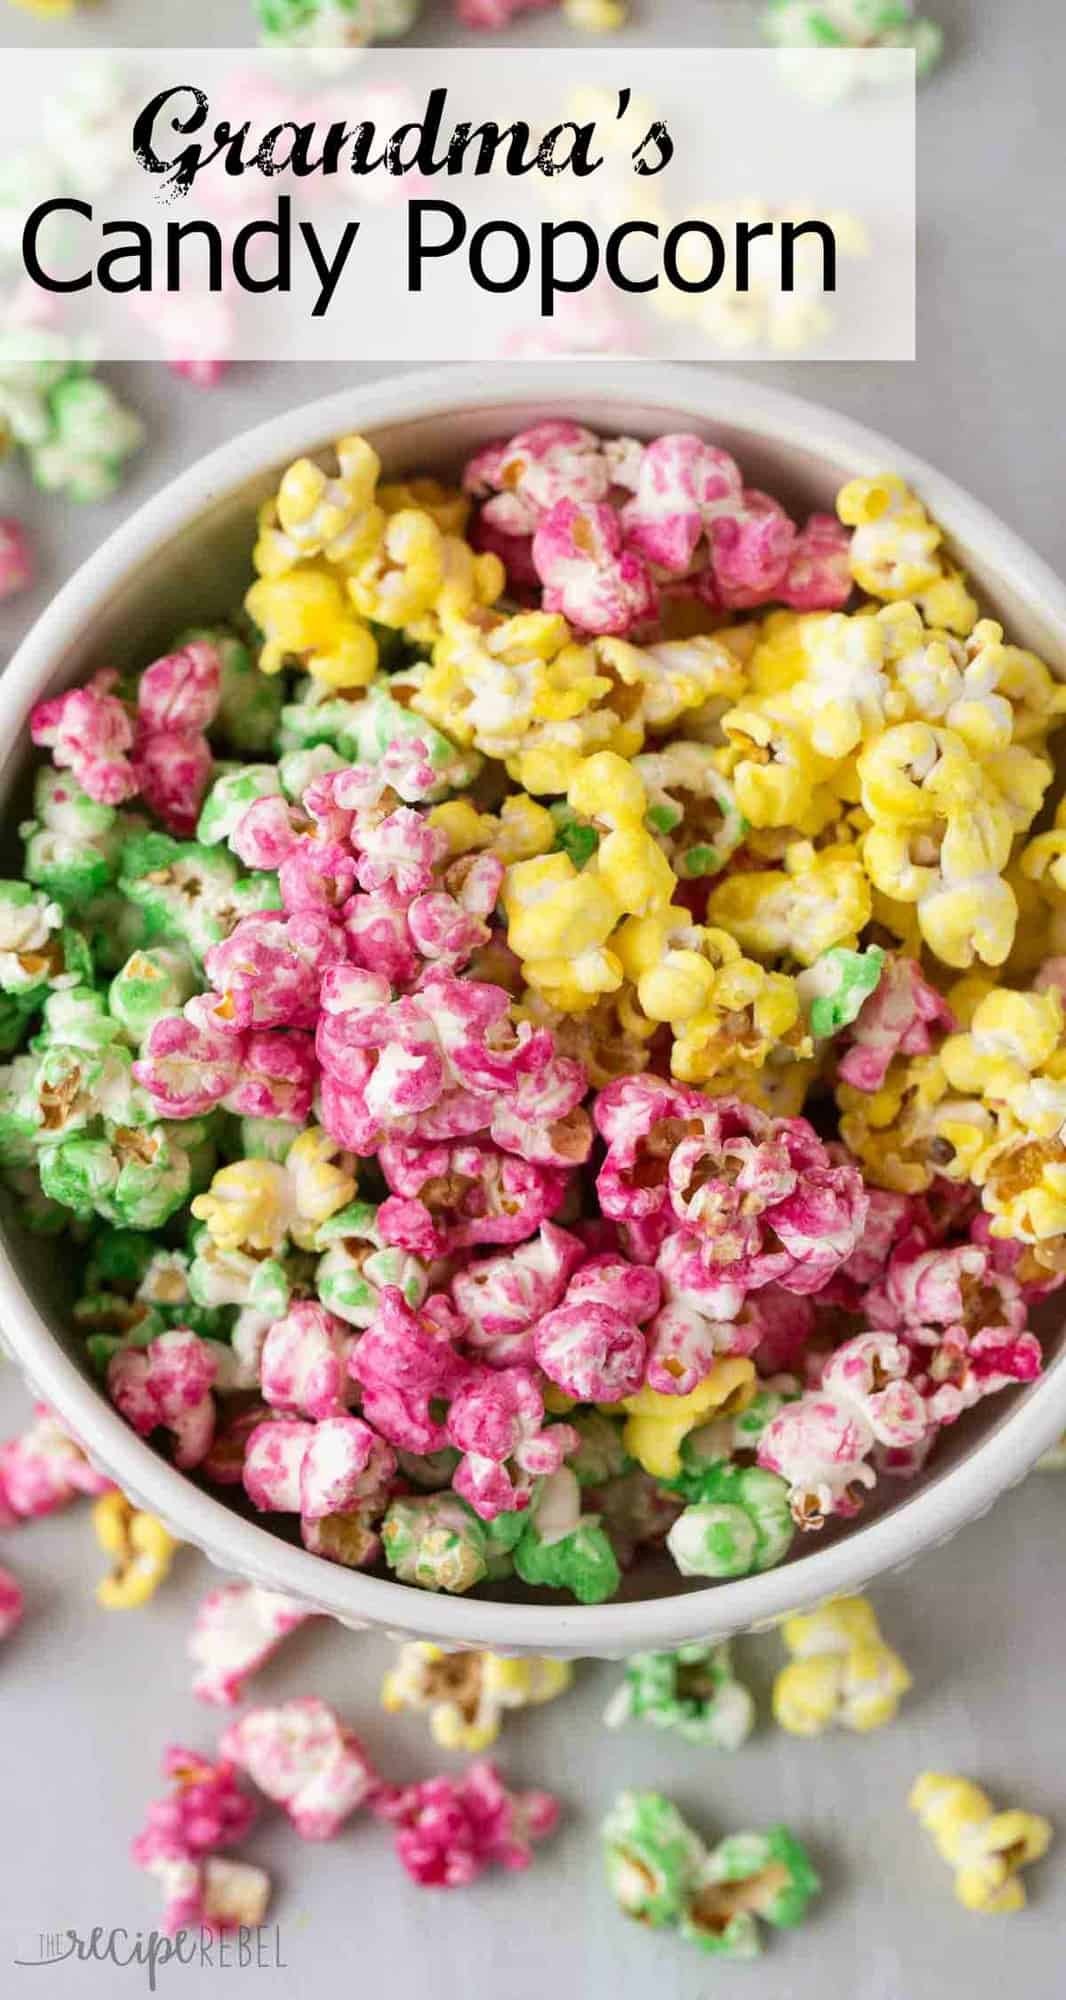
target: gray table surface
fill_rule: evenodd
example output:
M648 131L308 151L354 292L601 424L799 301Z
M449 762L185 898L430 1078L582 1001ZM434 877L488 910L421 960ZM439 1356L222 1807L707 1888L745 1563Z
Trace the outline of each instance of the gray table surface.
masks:
M457 1998L472 1990L532 2000L544 1990L641 2000L661 1987L695 2000L733 1983L760 2000L823 2000L828 1991L868 2000L992 1999L1005 1946L1017 1987L1036 2000L1060 1995L1064 1848L1033 1872L1031 1909L1013 1920L973 1918L953 1903L948 1872L920 1839L904 1802L913 1775L928 1766L976 1775L1002 1803L1022 1802L1066 1821L1061 1682L1066 1613L1059 1581L1066 1485L1039 1475L1004 1500L993 1514L873 1593L885 1629L913 1668L916 1686L895 1726L871 1738L794 1742L768 1722L768 1686L781 1649L772 1635L740 1643L737 1660L760 1697L760 1730L737 1758L688 1751L645 1729L609 1736L597 1722L617 1669L586 1665L566 1701L513 1720L498 1752L509 1779L557 1788L566 1805L563 1829L526 1877L488 1879L466 1894L430 1897L408 1884L382 1835L358 1822L330 1846L307 1848L272 1814L247 1845L274 1873L284 1969L163 1969L159 1989L199 2000L244 1982L317 2000L348 1990ZM919 355L914 365L775 365L756 372L883 428L989 501L1060 570L1065 562L1060 387L1064 297L1060 114L1065 29L1051 0L976 8L961 0L928 0L950 34L950 61L922 95L919 146ZM105 1616L90 1600L99 1558L84 1507L3 1538L1 1555L28 1585L28 1618L0 1660L5 1828L0 1869L0 1992L100 2000L144 1987L143 1972L88 1965L7 1971L42 1930L154 1923L156 1892L125 1860L167 1739L210 1745L216 1719L190 1697L184 1643L195 1603L214 1577L197 1553L183 1550L168 1588L141 1614ZM601 1888L595 1824L622 1783L669 1790L709 1833L786 1819L809 1841L825 1879L826 1895L803 1931L774 1939L760 1964L734 1971L621 1921ZM150 444L114 502L88 511L40 501L8 467L0 473L0 504L31 520L42 556L38 588L0 611L0 655L6 655L53 589L118 520L221 437L326 389L383 372L382 368L293 368L235 367L221 390L203 395L148 365L121 370L125 391L149 423ZM409 1779L456 1762L434 1749L417 1719L383 1718L376 1697L388 1645L316 1622L295 1636L256 1686L261 1699L314 1691L340 1706L394 1776ZM245 0L101 0L66 30L62 43L241 42L248 38ZM753 9L739 0L634 0L633 42L754 41ZM0 1436L20 1426L28 1405L12 1370L0 1370ZM56 33L6 8L0 41L12 46ZM561 39L550 15L528 25L529 40ZM422 40L450 34L433 7Z

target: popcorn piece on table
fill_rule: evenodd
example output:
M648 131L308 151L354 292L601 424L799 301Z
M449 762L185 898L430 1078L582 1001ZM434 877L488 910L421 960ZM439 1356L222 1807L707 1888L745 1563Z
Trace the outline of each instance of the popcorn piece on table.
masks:
M259 1790L284 1809L298 1834L308 1840L332 1839L352 1813L373 1799L380 1782L359 1739L325 1703L313 1697L301 1697L274 1708L252 1709L222 1732L220 1754L248 1774Z
M36 1403L33 1424L21 1434L0 1444L0 1524L12 1525L21 1520L41 1517L62 1507L79 1495L99 1496L112 1490L110 1481L93 1467L84 1452L43 1403Z
M780 1632L792 1659L776 1676L773 1691L773 1712L778 1724L792 1734L813 1737L834 1724L860 1732L881 1727L896 1717L900 1699L912 1685L911 1676L897 1654L883 1641L873 1609L865 1598L834 1599L813 1612L786 1618Z
M234 1582L212 1589L199 1603L186 1649L195 1666L193 1693L201 1700L217 1706L232 1706L244 1697L247 1679L267 1663L286 1636L313 1615L299 1600L250 1584Z
M634 1654L625 1664L625 1677L608 1704L603 1717L609 1727L617 1727L630 1720L641 1720L676 1733L688 1742L707 1744L719 1750L737 1750L754 1727L755 1713L752 1696L734 1674L728 1644L714 1646L690 1644L673 1653Z
M263 1871L248 1864L218 1857L218 1852L243 1838L257 1817L256 1803L237 1785L231 1764L215 1763L179 1746L170 1746L164 1756L163 1771L173 1787L167 1796L150 1804L144 1828L131 1845L132 1860L157 1878L166 1898L162 1927L169 1936L192 1926L221 1932L261 1921L269 1901L270 1881Z
M464 1887L492 1866L521 1871L533 1863L533 1845L554 1832L559 1816L558 1802L544 1791L508 1792L493 1764L486 1761L472 1764L461 1780L439 1777L403 1788L381 1787L374 1801L374 1811L396 1827L396 1852L409 1876L423 1887Z
M386 1675L382 1685L382 1704L390 1713L409 1708L428 1712L431 1735L444 1748L480 1753L496 1742L508 1712L552 1700L569 1689L573 1671L566 1662L538 1656L522 1659L504 1659L487 1652L449 1652L423 1641L401 1645L395 1665Z
M156 1516L135 1508L125 1495L115 1491L98 1498L93 1509L93 1527L102 1548L112 1559L112 1570L96 1587L96 1600L104 1609L136 1609L150 1600L165 1579L179 1544Z
M712 1955L740 1959L756 1957L762 1949L757 1917L776 1928L790 1928L801 1922L821 1885L804 1847L784 1825L763 1832L730 1835L709 1851L669 1800L655 1793L622 1792L602 1825L608 1883L623 1912L654 1928L674 1928L686 1940Z
M968 1910L1006 1914L1025 1907L1026 1891L1019 1870L1046 1853L1054 1831L1048 1819L1017 1808L996 1812L989 1797L972 1781L944 1774L925 1772L914 1782L908 1801L943 1857L955 1870L955 1894Z

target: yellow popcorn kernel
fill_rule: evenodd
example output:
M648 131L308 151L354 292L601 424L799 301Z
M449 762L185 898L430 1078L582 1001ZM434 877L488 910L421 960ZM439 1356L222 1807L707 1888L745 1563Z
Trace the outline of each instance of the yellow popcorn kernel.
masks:
M604 945L622 913L610 889L589 869L579 872L568 855L560 851L517 863L508 869L503 894L504 909L508 919L508 939L512 949L522 960L576 956Z
M410 625L429 611L444 584L444 539L429 513L409 508L389 517L375 548L349 570L348 593L360 616L396 630Z
M289 1232L297 1246L307 1249L317 1248L316 1236L323 1223L355 1198L357 1187L354 1161L323 1128L313 1125L300 1134L287 1153L284 1166L290 1208Z
M450 1652L426 1642L411 1642L401 1646L395 1667L384 1677L381 1704L391 1713L407 1708L428 1713L431 1735L443 1747L477 1754L496 1742L508 1712L554 1700L571 1686L572 1670L567 1663L539 1655L511 1661L484 1651Z
M138 1608L149 1601L165 1578L179 1543L153 1514L139 1510L119 1491L104 1494L95 1502L92 1512L93 1529L101 1546L112 1559L112 1571L96 1586L96 1602L106 1609Z
M831 766L816 755L796 723L752 705L729 709L722 717L722 729L732 753L731 776L739 809L754 828L792 825L804 832L817 830L811 819L822 808L819 793Z
M523 792L507 795L500 808L496 831L490 844L492 852L506 865L547 853L553 846L556 833L555 824L549 811Z
M448 858L453 859L491 847L497 830L497 823L492 814L479 812L468 798L463 797L445 802L433 808L429 815L430 824L445 834L448 842Z
M264 636L258 662L263 673L275 674L288 664L298 664L314 678L334 688L361 688L369 685L377 668L377 646L372 634L353 614L335 577L322 569L309 566L272 577L261 577L246 593L245 610Z
M745 681L743 669L725 646L707 634L684 639L668 639L643 647L619 639L601 638L595 644L596 663L626 688L636 690L640 718L645 727L659 734L674 725L688 710L705 710L710 702L720 703L722 709L741 698Z
M786 1619L781 1627L782 1637L793 1659L775 1678L772 1701L775 1720L789 1732L801 1736L815 1736L834 1724L863 1733L895 1719L901 1697L912 1685L911 1676L897 1654L884 1642L872 1606L863 1597L832 1600L812 1613Z
M806 966L835 944L853 947L872 913L870 889L857 848L842 845L816 850L807 842L796 842L786 850L784 869L730 875L713 888L708 901L708 917L737 940L743 951L759 958L789 957Z
M243 1159L228 1163L217 1171L208 1190L194 1198L190 1208L194 1218L204 1222L214 1242L223 1250L245 1249L253 1253L275 1254L282 1247L288 1229L288 1186L285 1167L262 1159Z
M1045 1066L1060 1042L1063 1024L1062 998L1053 988L1038 994L999 989L986 994L976 1005L968 1031L947 1037L938 1054L950 1086L961 1093L1009 1100L1011 1090Z
M1060 1137L1032 1138L1017 1132L993 1153L981 1172L983 1206L992 1215L991 1234L1033 1244L1066 1233L1066 1145Z
M770 972L743 958L723 968L716 977L710 1003L675 1034L671 1060L672 1073L686 1083L703 1083L730 1065L740 1063L760 1068L773 1050L791 1043L797 1056L810 1055L812 1044L800 1027L800 1003L794 980L783 974Z
M301 559L323 556L328 562L346 565L366 558L380 538L384 525L383 511L375 503L375 490L381 463L366 439L353 435L340 439L335 447L339 473L331 477L311 459L303 458L291 465L283 476L275 499L279 527L295 546Z
M646 1387L623 1400L620 1407L628 1414L622 1437L625 1449L654 1478L667 1479L677 1476L681 1469L680 1446L690 1431L714 1415L735 1414L746 1408L756 1392L754 1365L749 1358L727 1357L717 1360L706 1378L686 1396L669 1396Z
M1047 1818L1018 1809L996 1812L985 1791L967 1779L941 1773L925 1772L915 1781L907 1802L931 1837L941 1857L954 1868L955 1897L969 1910L1006 1914L1023 1908L1027 1895L1018 1870L1043 1856L1049 1846L1054 1831Z

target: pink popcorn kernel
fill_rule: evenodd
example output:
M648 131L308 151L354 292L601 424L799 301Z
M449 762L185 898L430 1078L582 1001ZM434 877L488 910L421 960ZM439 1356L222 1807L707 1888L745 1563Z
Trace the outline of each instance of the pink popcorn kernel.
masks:
M554 1056L542 1070L519 1077L510 1091L493 1105L489 1132L495 1143L529 1161L566 1168L585 1163L591 1152L594 1134L591 1120L582 1103L588 1087L584 1067L570 1057Z
M224 1024L228 1020L235 1029L285 1027L313 1029L318 1021L320 980L328 967L346 961L346 940L340 926L321 913L305 912L286 916L279 912L258 912L242 918L227 938L209 949L204 960L207 976L221 998L215 1017Z
M209 1591L199 1603L186 1649L196 1669L192 1685L194 1696L211 1705L232 1706L243 1698L247 1680L271 1658L286 1636L313 1615L301 1601L250 1583L232 1582Z
M257 1804L237 1783L232 1760L214 1762L194 1751L172 1744L164 1753L162 1771L172 1788L167 1795L149 1804L144 1826L131 1845L131 1855L136 1864L145 1868L156 1860L203 1856L234 1844L245 1837L258 1816Z
M911 1381L923 1398L933 1425L950 1424L985 1396L1017 1384L1031 1382L1042 1372L1043 1356L1039 1341L1031 1332L1014 1333L1006 1327L988 1326L972 1335L962 1326L948 1328L932 1350L915 1347Z
M722 1266L749 1290L776 1281L795 1291L814 1292L822 1287L859 1242L867 1208L866 1192L857 1168L834 1162L805 1119L774 1119L736 1099L718 1099L703 1116L703 1131L681 1138L670 1157L667 1176L670 1204L685 1236L709 1266Z
M0 1642L10 1636L22 1621L25 1607L24 1594L14 1575L6 1568L0 1567Z
M77 1496L97 1496L112 1490L112 1482L93 1467L83 1450L55 1418L46 1403L34 1404L34 1422L22 1433L0 1444L0 1526L9 1527L23 1520L39 1518L60 1509Z
M463 476L464 490L489 503L481 512L514 532L521 525L527 532L561 498L596 502L607 494L611 472L597 434L574 422L563 419L548 419L510 438L482 448L466 465ZM488 496L496 495L502 506Z
M158 1336L145 1347L118 1350L110 1360L107 1377L107 1391L116 1408L140 1435L148 1436L158 1429L171 1433L173 1463L184 1471L199 1464L209 1450L214 1433L215 1407L211 1391L218 1366L208 1347L191 1329L178 1327Z
M926 981L914 959L889 955L875 991L869 995L846 1034L849 1044L837 1067L840 1079L858 1090L873 1092L880 1089L894 1056L926 1054L936 1046L936 1037L953 1032L958 1023L940 994Z
M914 1232L894 1247L882 1277L866 1294L865 1312L871 1326L921 1341L938 1339L935 1328L954 1327L971 1334L991 1327L1013 1335L1023 1332L1028 1312L1020 1285L1010 1273L995 1269L989 1250L974 1241L929 1248L922 1234Z
M283 1808L299 1836L309 1840L332 1839L355 1810L374 1799L380 1781L360 1740L325 1703L313 1697L300 1697L275 1708L252 1709L224 1731L219 1744L220 1754L247 1774L260 1791Z
M533 1325L560 1302L570 1276L585 1255L579 1239L550 1222L543 1223L536 1236L506 1252L472 1262L454 1274L450 1286L451 1295L463 1321L463 1344L471 1353L491 1366L504 1366L533 1360Z
M128 755L133 747L133 727L125 705L106 690L113 682L113 675L98 675L87 685L36 705L31 713L30 726L33 743L51 749L56 766L71 769L84 791L95 801L117 807L136 793L139 780Z
M564 1304L545 1316L534 1331L534 1353L542 1371L577 1401L615 1402L634 1392L642 1385L647 1341L634 1320L592 1298L576 1304Z
M249 1442L259 1428L265 1427L276 1415L266 1404L254 1402L217 1427L210 1448L198 1468L201 1475L215 1485L240 1486Z
M917 1388L905 1378L912 1358L906 1343L890 1335L870 1333L851 1338L827 1358L819 1387L783 1407L765 1428L758 1446L758 1463L788 1481L793 1515L801 1529L819 1529L831 1514L851 1518L860 1510L865 1493L876 1484L876 1474L869 1461L877 1445L895 1451L920 1445L930 1429L930 1415Z
M740 506L743 480L736 462L728 454L689 434L666 434L649 443L641 453L635 493L622 509L621 522L627 546L672 576L685 575L693 560L698 545L713 519Z
M793 542L784 579L776 592L782 603L800 612L841 608L848 602L853 586L850 565L850 534L833 515L815 514L810 517Z
M140 1058L133 1063L133 1076L148 1094L158 1115L169 1120L202 1117L238 1086L247 1048L246 1037L221 1029L212 1004L213 996L197 995L180 1014L163 1014L151 1025Z
M521 1510L528 1506L533 1480L559 1471L567 1453L578 1445L577 1433L567 1424L546 1425L543 1398L530 1370L516 1367L500 1370L480 1368L461 1383L452 1400L446 1423L448 1441L463 1453L451 1483L483 1519L492 1520L502 1513Z
M318 1074L313 1038L308 1032L282 1030L252 1031L243 1043L239 1075L224 1096L224 1107L236 1115L278 1119L302 1126L310 1116L313 1093Z
M384 1286L377 1315L353 1346L348 1363L350 1372L362 1389L362 1407L367 1420L390 1444L407 1451L425 1455L443 1448L449 1442L444 1417L446 1405L469 1374L471 1365L457 1350L456 1339L462 1329L449 1301L441 1295L432 1296L417 1314L407 1305L398 1287Z
M697 1091L685 1090L653 1075L618 1077L597 1094L593 1109L594 1122L606 1145L606 1156L595 1183L602 1212L609 1217L631 1223L669 1210L668 1174L671 1155L687 1128L698 1132L709 1101Z
M559 1818L559 1801L544 1791L508 1792L492 1762L480 1761L470 1766L461 1780L442 1776L403 1788L381 1787L373 1809L396 1828L396 1853L407 1872L419 1885L449 1888L468 1885L492 1865L520 1871L533 1861L533 1845L553 1833Z
M342 1414L349 1392L347 1360L352 1337L346 1324L318 1303L303 1302L292 1305L287 1313L271 1325L263 1344L260 1367L260 1384L263 1397L269 1404L283 1411L300 1412L316 1420Z
M338 841L309 841L296 844L282 859L278 867L279 884L283 904L287 912L294 915L304 911L317 912L329 915L341 909L347 902L355 887L357 866L347 849Z
M384 1241L417 1254L444 1255L482 1243L510 1243L525 1240L562 1205L570 1176L563 1170L521 1160L484 1141L422 1145L416 1141L390 1140L381 1147L378 1160L392 1195L378 1210L377 1225Z
M624 547L618 515L606 504L579 503L569 498L557 501L540 522L533 539L533 560L543 587L542 600L544 610L561 613L577 629L596 634L625 635L657 615L659 593L644 558Z
M205 731L215 719L221 691L221 661L216 647L208 642L196 641L183 648L161 658L145 669L140 678L137 698L140 723L147 732L170 731L197 733Z

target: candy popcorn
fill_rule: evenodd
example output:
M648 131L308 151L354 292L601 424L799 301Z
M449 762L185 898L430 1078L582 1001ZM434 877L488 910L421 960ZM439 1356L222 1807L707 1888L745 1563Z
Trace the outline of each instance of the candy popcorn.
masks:
M553 1700L566 1691L572 1681L572 1670L566 1662L535 1656L519 1660L504 1659L487 1652L450 1653L423 1641L401 1645L395 1665L386 1675L382 1685L382 1706L392 1714L408 1708L428 1712L431 1735L441 1747L479 1754L497 1741L508 1711Z
M196 1668L191 1690L201 1700L215 1706L233 1706L244 1697L247 1679L262 1667L286 1637L312 1615L300 1601L252 1584L230 1583L209 1591L199 1603L186 1649Z
M397 1829L395 1840L397 1856L412 1879L419 1885L449 1888L467 1885L492 1866L521 1871L533 1863L533 1845L554 1832L559 1816L558 1801L543 1791L511 1793L503 1784L493 1764L486 1761L472 1764L461 1779L436 1778L401 1788L383 1787L374 1799L374 1810Z
M780 1630L791 1659L776 1677L773 1690L773 1710L776 1721L791 1734L813 1737L835 1724L859 1732L881 1727L896 1716L900 1699L913 1683L905 1665L882 1639L872 1607L862 1598L833 1600L813 1613L786 1618Z
M412 27L420 12L420 0L253 0L263 43L269 47L307 48L317 50L353 48L377 39L388 40L405 34Z
M34 1404L34 1422L25 1432L0 1444L0 1525L7 1526L46 1515L63 1507L78 1495L99 1496L111 1491L110 1481L93 1468L84 1452L55 1419L45 1403Z
M739 1749L754 1727L755 1714L753 1698L733 1673L729 1647L724 1643L717 1646L690 1644L673 1653L635 1655L626 1663L624 1679L605 1709L604 1719L608 1727L617 1727L630 1720L641 1720L676 1733L686 1741L729 1751Z
M898 1450L923 1443L930 1420L919 1393L906 1378L909 1356L906 1345L890 1336L869 1334L853 1337L834 1352L822 1372L820 1387L783 1408L769 1423L758 1446L758 1464L788 1481L792 1513L799 1528L819 1527L830 1514L853 1515L861 1508L864 1494L876 1484L876 1473L868 1461L875 1444Z
M256 1804L237 1785L230 1762L213 1763L180 1746L169 1746L163 1761L163 1774L171 1783L171 1793L150 1805L144 1828L131 1845L132 1860L158 1879L166 1900L162 1921L164 1933L171 1936L194 1925L219 1933L261 1922L269 1901L270 1882L263 1870L229 1859L219 1859L216 1851L242 1839L256 1819Z
M136 1608L149 1601L165 1578L179 1544L155 1516L134 1508L124 1495L116 1491L104 1495L96 1501L93 1510L93 1527L102 1548L112 1559L113 1569L96 1587L96 1601L105 1609Z
M602 1826L608 1887L624 1913L654 1928L676 1928L683 1939L712 1955L740 1959L756 1957L762 1948L756 1917L776 1928L790 1928L801 1922L821 1885L804 1848L784 1825L765 1832L730 1835L709 1851L670 1801L655 1793L622 1792L615 1801Z
M1046 1853L1054 1831L1048 1819L1017 1808L996 1812L989 1797L971 1780L926 1771L914 1782L908 1801L943 1857L955 1870L955 1894L967 1910L1007 1914L1025 1907L1027 1896L1018 1870Z
M833 515L795 519L710 437L611 438L551 417L476 453L456 491L411 469L383 484L377 452L359 436L288 468L260 513L244 627L188 624L163 650L37 704L30 725L39 750L21 878L0 883L0 1179L26 1227L71 1243L73 1329L112 1402L145 1439L319 1557L451 1593L515 1584L598 1603L654 1548L701 1581L750 1577L786 1559L798 1529L852 1516L879 1475L914 1476L978 1400L1040 1373L1028 1309L1066 1276L1066 828L1031 833L1052 780L1051 733L1066 718L1066 690L977 605L920 496L890 475L850 483ZM191 1643L201 1693L227 1703L301 1610L240 1585L209 1598ZM798 1712L852 1717L891 1698L893 1671L870 1634L793 1661ZM729 1684L717 1658L642 1666L635 1704L712 1732ZM49 442L69 363L45 344L28 378L0 365L0 414L30 449ZM95 1477L57 1440L0 1458L12 1515L43 1511ZM115 1495L102 1510L121 1602L139 1601L166 1560L166 1543ZM522 1681L484 1664L444 1728L481 1747ZM420 1651L396 1670L408 1700L437 1708L452 1668ZM211 1901L205 1859L178 1855L190 1910Z
M360 1741L323 1702L313 1697L301 1697L274 1708L252 1709L224 1731L219 1746L221 1756L248 1774L259 1790L283 1808L300 1838L311 1840L332 1839L354 1812L372 1800L380 1784Z

